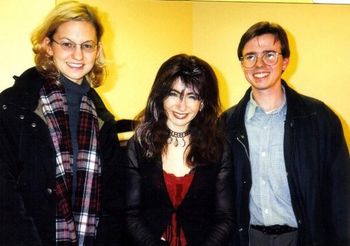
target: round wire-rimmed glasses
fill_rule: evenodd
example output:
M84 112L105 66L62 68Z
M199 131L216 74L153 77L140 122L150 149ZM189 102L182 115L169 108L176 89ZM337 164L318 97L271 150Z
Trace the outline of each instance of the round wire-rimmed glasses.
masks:
M262 55L259 56L258 54L254 53L250 53L243 55L245 56L240 57L240 60L243 67L247 68L251 68L255 66L259 58L261 58L264 64L271 66L276 64L278 60L278 56L283 54L275 51L265 51L267 52L263 52Z

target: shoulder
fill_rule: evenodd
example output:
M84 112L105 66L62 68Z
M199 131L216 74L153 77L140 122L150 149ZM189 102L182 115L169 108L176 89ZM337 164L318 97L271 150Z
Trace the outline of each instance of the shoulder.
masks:
M230 122L231 123L234 121L240 121L243 116L244 118L245 110L246 106L249 100L251 91L251 88L248 88L244 95L236 105L232 106L226 110L220 115L219 122L225 122L226 124Z
M338 117L332 109L322 101L316 98L301 94L289 88L287 95L287 104L288 110L292 116L296 117L315 116L323 120L327 119L334 120L338 121Z
M140 155L142 149L140 143L137 139L136 135L135 134L128 140L127 144L127 148L128 154L130 156Z
M108 121L114 121L114 115L108 110L103 101L97 92L94 88L90 88L89 92L88 93L89 98L92 100L95 106L97 114L100 119L105 122Z
M237 105L233 105L235 106L232 106L224 111L220 116L220 118L219 116L220 121L225 121L225 122L229 120L229 119L233 117L234 114L237 110Z
M37 105L39 96L39 92L45 80L45 79L39 72L35 67L32 67L23 72L20 76L13 76L14 80L15 80L13 86L10 87L1 92L0 97L0 101L2 105L6 103L19 106L19 107L34 110Z
M127 150L128 162L127 164L129 168L138 168L145 169L143 168L149 169L149 168L153 169L156 165L154 164L159 164L160 160L154 157L148 157L146 156L146 152L141 145L140 142L134 134L128 141L127 146Z

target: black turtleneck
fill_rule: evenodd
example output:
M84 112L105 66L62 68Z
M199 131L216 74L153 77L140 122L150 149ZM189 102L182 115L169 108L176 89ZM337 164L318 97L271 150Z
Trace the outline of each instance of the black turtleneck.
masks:
M78 84L61 75L59 80L62 84L64 88L68 106L69 122L69 126L71 138L72 147L73 155L73 162L72 171L73 175L72 186L72 205L74 204L75 198L75 194L77 183L76 175L77 165L77 157L79 149L78 142L78 128L80 116L80 106L83 95L86 95L90 88L90 86L86 80L84 79L81 84Z

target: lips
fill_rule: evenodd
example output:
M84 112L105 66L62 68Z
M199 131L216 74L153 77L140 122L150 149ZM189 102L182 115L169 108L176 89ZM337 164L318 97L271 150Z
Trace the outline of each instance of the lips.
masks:
M260 73L255 73L252 75L256 78L260 78L259 79L267 77L269 74L268 72L258 72Z
M80 64L77 63L67 63L68 66L74 68L81 68L85 65L83 64L78 63Z
M186 118L188 114L186 113L181 113L173 112L173 116L177 119L185 119Z

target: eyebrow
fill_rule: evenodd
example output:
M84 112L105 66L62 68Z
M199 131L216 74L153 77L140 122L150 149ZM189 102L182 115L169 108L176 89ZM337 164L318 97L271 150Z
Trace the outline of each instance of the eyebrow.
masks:
M265 50L259 54L262 54L270 52L276 52L280 53L278 51L272 50ZM249 52L245 54L242 56L251 55L255 55L259 53L257 52Z
M185 90L189 87L186 87L186 88L181 91L181 92L177 90L172 88L170 91L170 92L174 92L180 95L180 99L182 99L184 97L185 93ZM195 92L193 90L189 92L188 91L187 95L196 95L194 96L199 97L199 94Z
M68 41L73 43L78 44L78 43L74 41L69 38L65 37L62 37L57 39L61 41L64 39L68 40ZM97 43L93 40L87 40L81 43L82 44L88 42L90 42Z

